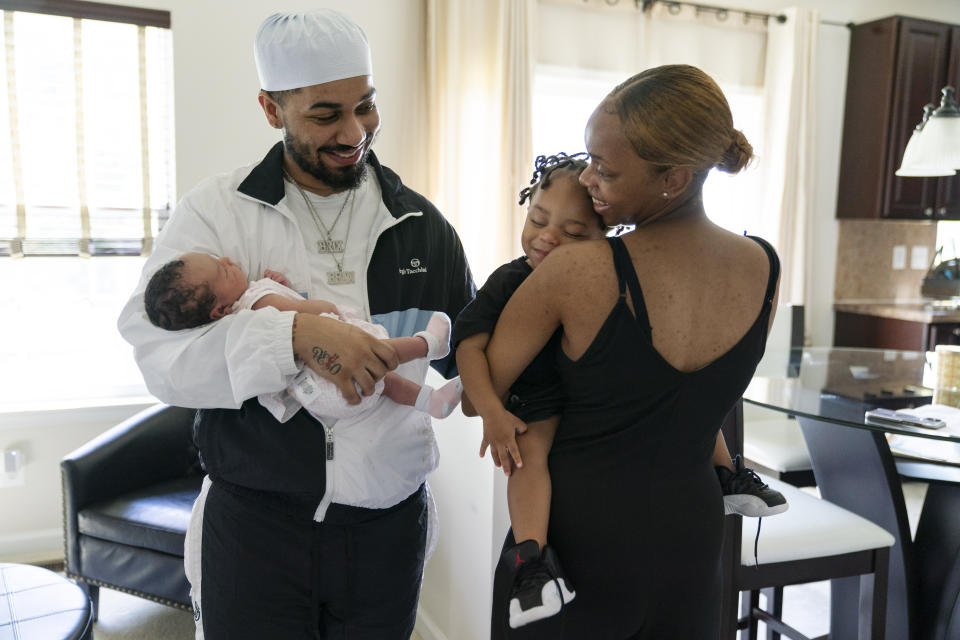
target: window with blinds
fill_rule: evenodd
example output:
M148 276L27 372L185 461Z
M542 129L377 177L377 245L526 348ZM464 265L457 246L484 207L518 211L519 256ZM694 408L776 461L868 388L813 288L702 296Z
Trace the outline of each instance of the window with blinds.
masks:
M172 47L169 12L67 0L0 2L3 20L0 43L3 60L0 79L0 256L79 255L139 255L149 253L156 233L170 211L174 193Z

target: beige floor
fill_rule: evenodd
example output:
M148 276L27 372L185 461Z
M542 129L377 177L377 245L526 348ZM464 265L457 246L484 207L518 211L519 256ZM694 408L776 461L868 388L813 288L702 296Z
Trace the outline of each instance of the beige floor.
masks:
M94 627L94 640L192 640L194 636L194 622L190 613L108 589L102 589L99 618ZM415 632L410 640L424 640Z
M194 636L193 616L188 612L166 606L109 589L100 589L99 617L93 628L94 640L191 640Z
M193 617L188 613L104 588L101 592L100 617L94 629L94 637L98 640L189 640L193 638ZM821 582L786 588L784 599L784 621L811 637L826 634L829 630L829 583ZM904 490L911 526L914 532L927 486L917 483L904 484ZM415 633L411 640L426 640ZM760 637L764 637L762 624Z
M100 616L94 627L94 640L191 640L194 636L194 627L192 617L189 613L125 594L104 589L101 593ZM791 587L786 590L784 620L811 637L826 634L828 630L829 600L829 584L824 582L798 587ZM425 640L418 633L414 632L410 640Z

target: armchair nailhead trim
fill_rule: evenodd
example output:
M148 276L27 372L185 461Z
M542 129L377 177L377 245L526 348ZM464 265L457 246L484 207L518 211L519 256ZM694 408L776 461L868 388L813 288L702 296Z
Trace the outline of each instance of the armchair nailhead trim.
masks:
M86 577L67 571L66 576L72 579L100 587L104 587L153 601L168 606L190 612L194 611L192 606L150 594L104 582L99 580Z

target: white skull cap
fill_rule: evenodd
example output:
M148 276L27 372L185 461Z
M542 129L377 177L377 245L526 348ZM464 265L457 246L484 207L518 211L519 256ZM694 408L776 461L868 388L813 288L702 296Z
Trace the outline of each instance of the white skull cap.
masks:
M306 11L276 13L265 19L256 33L254 53L261 89L268 91L280 91L316 85L352 77L372 75L372 63L368 40L362 29L341 13L324 8Z

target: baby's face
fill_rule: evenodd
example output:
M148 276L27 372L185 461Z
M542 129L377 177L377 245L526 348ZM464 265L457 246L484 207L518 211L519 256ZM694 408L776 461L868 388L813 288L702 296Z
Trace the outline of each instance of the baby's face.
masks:
M247 278L241 269L227 257L216 258L208 254L196 253L189 253L180 257L184 262L183 277L186 283L192 286L207 285L216 297L216 302L213 313L216 318L229 313L233 304L243 293L249 285Z

